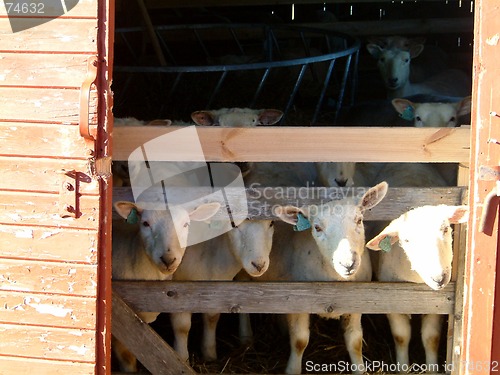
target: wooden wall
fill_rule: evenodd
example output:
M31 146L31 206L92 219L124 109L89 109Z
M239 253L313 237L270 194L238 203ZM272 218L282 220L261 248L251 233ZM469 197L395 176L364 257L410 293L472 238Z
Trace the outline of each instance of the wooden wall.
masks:
M86 144L79 131L80 88L87 77L87 60L98 53L98 0L83 0L66 15L13 34L4 6L0 4L0 167L0 373L75 374L94 374L96 370L98 339L98 318L97 307L100 210L101 199L98 180L89 173L89 158L93 145ZM15 20L27 26L39 21L51 19L50 8L45 14ZM90 105L91 117L96 113L95 95ZM64 212L64 204L73 205L74 212Z

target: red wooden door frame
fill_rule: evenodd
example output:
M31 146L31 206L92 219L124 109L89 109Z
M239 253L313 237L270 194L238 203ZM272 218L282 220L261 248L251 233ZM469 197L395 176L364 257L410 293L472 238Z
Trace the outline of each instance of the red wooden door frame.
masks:
M500 342L499 325L500 321L498 309L494 308L496 302L500 302L499 288L495 288L497 277L496 273L500 264L497 258L498 238L498 218L491 237L479 231L484 201L488 193L495 188L496 180L485 178L481 173L481 167L497 167L500 163L500 145L491 141L500 138L500 118L491 112L500 112L500 52L498 18L500 14L500 4L494 0L480 0L475 3L475 13L473 85L473 98L471 144L471 175L469 193L469 202L471 209L465 270L465 293L463 319L462 348L453 348L455 352L460 351L460 374L489 373L488 367L496 364L491 361L499 359Z

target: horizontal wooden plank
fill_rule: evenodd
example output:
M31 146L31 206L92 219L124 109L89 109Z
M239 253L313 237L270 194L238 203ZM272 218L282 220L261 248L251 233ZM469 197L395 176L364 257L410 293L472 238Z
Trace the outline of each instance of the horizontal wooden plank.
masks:
M135 354L140 362L153 374L162 375L171 375L194 374L197 373L183 361L179 357L173 350L148 324L141 320L127 304L115 293L113 293L112 301L113 305L112 327L113 335Z
M0 225L0 242L1 256L7 258L39 260L58 261L82 263L97 265L97 232L94 230L75 230L64 228L43 228L32 226Z
M64 329L48 327L39 327L4 324L0 324L0 336L3 338L0 341L0 355L17 355L24 353L32 358L48 359L72 361L76 361L84 363L93 363L95 360L95 331L78 329Z
M76 89L52 89L30 88L16 88L0 87L0 107L2 111L0 115L0 121L18 120L33 121L40 122L44 121L52 123L57 122L64 124L77 124L79 120L79 103L80 91ZM95 108L91 108L91 116L95 116Z
M78 198L78 205L76 208L78 218L60 216L61 207L62 203L58 194L31 193L0 191L0 223L5 224L13 224L43 226L90 229L97 230L99 226L99 218L98 214L99 206L99 196L82 196Z
M245 212L238 211L236 207L248 207L248 217L254 219L275 218L274 208L279 205L292 205L300 207L304 205L317 205L350 196L361 197L368 189L364 187L340 188L274 187L260 187L246 189L246 195L241 196L241 190L234 188L224 188L228 201L233 203L231 214L233 218L247 217ZM365 213L365 220L392 220L411 208L428 204L437 205L437 204L458 205L462 204L464 195L468 189L464 187L450 187L448 188L390 188L385 198L375 207ZM113 202L122 200L135 201L130 187L113 188ZM184 194L189 191L190 196L206 196L214 191L210 188L182 188L179 193ZM139 197L141 201L154 201L158 196L163 197L163 190L153 188ZM246 206L243 201L246 196L247 202ZM195 195L192 191L199 191Z
M196 127L206 161L349 161L372 162L469 162L470 144L470 128L456 128L372 127L281 127L240 128ZM160 141L148 144L147 142L182 128L183 127L143 126L114 127L113 134L114 143L113 152L113 160L127 160L131 152L143 145L149 154L157 155L156 159L167 160L202 160L192 145L193 140L190 135L177 137L177 142L166 150Z
M53 159L2 157L0 155L0 190L3 189L55 193L59 194L63 180L71 183L79 194L90 195L94 195L99 194L99 183L97 179L92 179L88 171L88 162L85 160L75 160ZM62 170L69 171L76 171L68 180L62 172Z
M16 292L8 292L2 291L0 294L0 323L34 325L58 327L66 327L76 329L95 329L96 325L96 299L90 298L50 295L20 293Z
M70 158L82 158L82 154L85 149L85 141L80 135L78 126L55 124L38 124L26 122L21 123L15 122L0 122L0 142L2 142L2 147L0 150L0 155L5 156L24 156Z
M97 266L58 263L54 262L24 261L18 260L4 259L0 258L0 291L9 291L60 294L64 295L86 297L95 297L97 292Z
M37 359L21 357L8 357L0 356L0 366L3 374L27 374L48 375L94 375L96 372L95 365L88 363L73 362L49 360Z
M83 18L97 18L97 0L78 0L77 4L65 14L61 15L61 8L59 2L51 1L43 1L44 6L42 9L39 5L35 10L39 10L35 14L39 16L50 17L56 17L60 16L62 18ZM7 16L7 10L3 2L0 6L0 16ZM17 14L11 8L11 15ZM24 16L33 16L33 14L29 14L27 9L28 14ZM21 14L18 16L23 16L21 11Z
M9 53L3 52L0 58L0 86L70 87L79 88L85 79L87 70L87 55L63 54L51 54Z
M328 312L339 313L355 313L378 314L391 312L408 314L413 313L417 314L421 313L452 314L454 309L455 284L451 283L441 291L434 291L424 284L400 283L382 283L370 282L366 283L348 282L177 282L113 281L113 290L137 311L172 312L190 311L195 312L250 313L324 313Z
M36 18L18 19L19 27L25 30L13 33L10 25L6 18L2 18L0 24L0 37L2 44L0 47L0 51L23 52L55 52L74 53L97 54L97 19L69 19L59 18L39 25L35 27L30 28L37 20Z

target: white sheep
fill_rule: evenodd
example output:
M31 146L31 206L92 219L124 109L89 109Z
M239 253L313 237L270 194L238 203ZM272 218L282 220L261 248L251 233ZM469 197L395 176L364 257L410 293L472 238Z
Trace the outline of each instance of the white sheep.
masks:
M452 231L451 224L465 223L468 218L468 206L456 206L439 205L435 206L423 206L412 209L391 222L377 235L367 243L368 249L384 251L378 251L378 260L374 265L374 273L377 280L385 282L403 282L424 283L434 290L442 289L447 285L451 277L453 253L452 244ZM421 337L425 351L428 368L436 368L438 360L438 350L441 331L442 317L436 314L429 314L422 317ZM396 361L401 365L410 365L408 347L411 335L410 315L400 314L387 314L394 340L396 351Z
M260 277L269 267L269 255L271 251L274 228L272 220L245 220L239 225L223 235L187 248L183 259L172 279L181 281L190 280L232 280L242 269L249 275L253 277ZM191 312L170 313L175 340L174 347L176 351L183 360L187 361L189 357L188 348L188 336L191 325ZM220 314L216 313L204 313L203 321L202 355L205 360L217 360L216 343L216 329Z
M471 95L453 102L437 102L417 103L404 98L396 98L392 100L392 103L397 112L409 120L414 119L414 127L455 127L459 122L459 117L469 115L471 111Z
M261 109L239 108L222 108L217 110L206 110L193 112L191 115L192 120L198 125L209 126L234 127L250 127L262 125L273 125L278 123L283 116L283 112L276 109Z
M112 280L169 280L179 266L184 255L189 229L190 221L204 221L216 214L220 207L220 203L216 202L201 204L197 207L189 211L179 206L173 208L158 210L144 209L139 205L131 202L119 201L114 204L116 212L127 221L119 220L113 220L112 237ZM113 338L113 349L118 360L121 371L132 372L137 371L136 358L118 340ZM153 322L159 314L155 312L143 312L138 315L147 323Z
M414 83L410 81L410 64L411 60L419 55L423 49L423 45L415 45L408 51L397 48L389 48L385 49L375 44L368 44L367 48L371 55L376 58L379 70L387 90L389 98L403 97L418 94L428 94L439 95L460 96L464 97L471 94L471 80L465 73L460 70L454 69L447 69L433 76L428 78L422 82Z
M368 252L364 251L365 237L363 215L365 211L374 207L385 197L388 186L385 182L369 189L360 197L349 196L317 206L293 207L295 206L280 207L276 209L276 215L286 223L276 222L270 266L266 273L258 279L267 281L371 281L372 273ZM294 374L301 373L303 354L309 340L309 313L287 314L291 351L285 373ZM363 370L361 314L345 314L341 317L344 330L344 336L352 364L359 370ZM339 318L338 313L320 315L326 318ZM295 225L296 232L289 224Z

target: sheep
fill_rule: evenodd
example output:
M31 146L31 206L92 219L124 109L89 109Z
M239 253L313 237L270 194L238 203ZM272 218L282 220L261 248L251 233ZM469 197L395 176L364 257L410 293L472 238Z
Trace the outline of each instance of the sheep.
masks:
M387 90L388 98L392 98L403 97L418 94L427 94L457 96L465 96L470 95L471 89L471 79L462 71L455 69L448 69L430 77L422 82L414 83L410 81L410 64L411 60L419 55L423 49L423 45L415 45L408 51L397 48L390 48L386 49L374 44L368 44L367 48L371 55L377 59L379 70Z
M278 207L274 212L283 222L276 223L269 269L258 279L265 281L370 281L372 272L368 252L364 252L365 238L363 215L365 211L374 207L383 199L389 186L384 182L367 190L361 198L349 196L317 206L293 207L295 206ZM294 374L301 373L303 354L309 339L309 313L287 314L291 351L285 373ZM345 314L341 317L344 330L344 336L352 364L361 372L363 368L361 314ZM323 314L324 318L340 318L335 314ZM288 224L294 225L295 230Z
M209 126L234 127L251 127L261 125L273 125L278 123L283 116L283 112L276 109L261 109L239 108L222 108L217 110L206 110L193 112L191 115L192 120L198 125Z
M113 220L112 237L112 280L170 280L173 274L179 266L184 255L189 229L190 221L204 221L216 214L220 207L219 202L204 203L193 209L188 210L178 206L168 209L158 210L144 209L138 204L125 201L119 201L114 204L115 211L128 222ZM113 349L118 360L121 371L132 372L137 372L136 358L117 339L113 338ZM153 322L159 314L155 312L143 312L138 315L147 323Z
M367 247L378 252L378 261L374 266L374 273L377 280L385 282L403 282L424 283L434 290L439 290L445 287L450 280L453 255L452 244L452 233L451 224L457 224L466 222L468 218L468 206L456 206L438 205L436 206L423 206L412 209L391 222L378 234L367 243ZM427 365L429 369L434 368L438 365L438 349L440 337L442 320L440 315L434 314L429 314L422 317L421 337L425 351ZM394 340L396 351L396 361L401 365L409 366L409 356L408 347L411 334L410 315L392 313L387 314Z
M271 250L274 225L272 220L245 220L239 225L223 235L193 246L188 246L181 264L173 275L173 280L232 280L243 268L251 277L259 277L269 268L269 255ZM170 316L175 339L174 348L181 358L186 361L189 359L188 344L188 336L191 324L191 312L171 313ZM204 359L210 361L217 359L216 344L216 329L220 314L216 313L205 313L203 317L203 323L202 354Z
M392 100L392 104L398 113L404 118L405 116L409 119L414 118L414 127L456 127L459 122L459 117L468 115L471 111L471 95L455 102L447 103L438 102L420 103L415 103L410 100L402 98L396 98Z
M448 68L449 64L449 58L446 52L441 48L435 45L429 45L428 43L412 62L410 73L410 78L411 82L421 82L430 77ZM424 37L412 37L414 38L396 35L390 36L373 36L368 38L367 44L373 44L377 45L383 49L388 49L395 48L407 51L411 51L414 46L424 45L426 38Z

